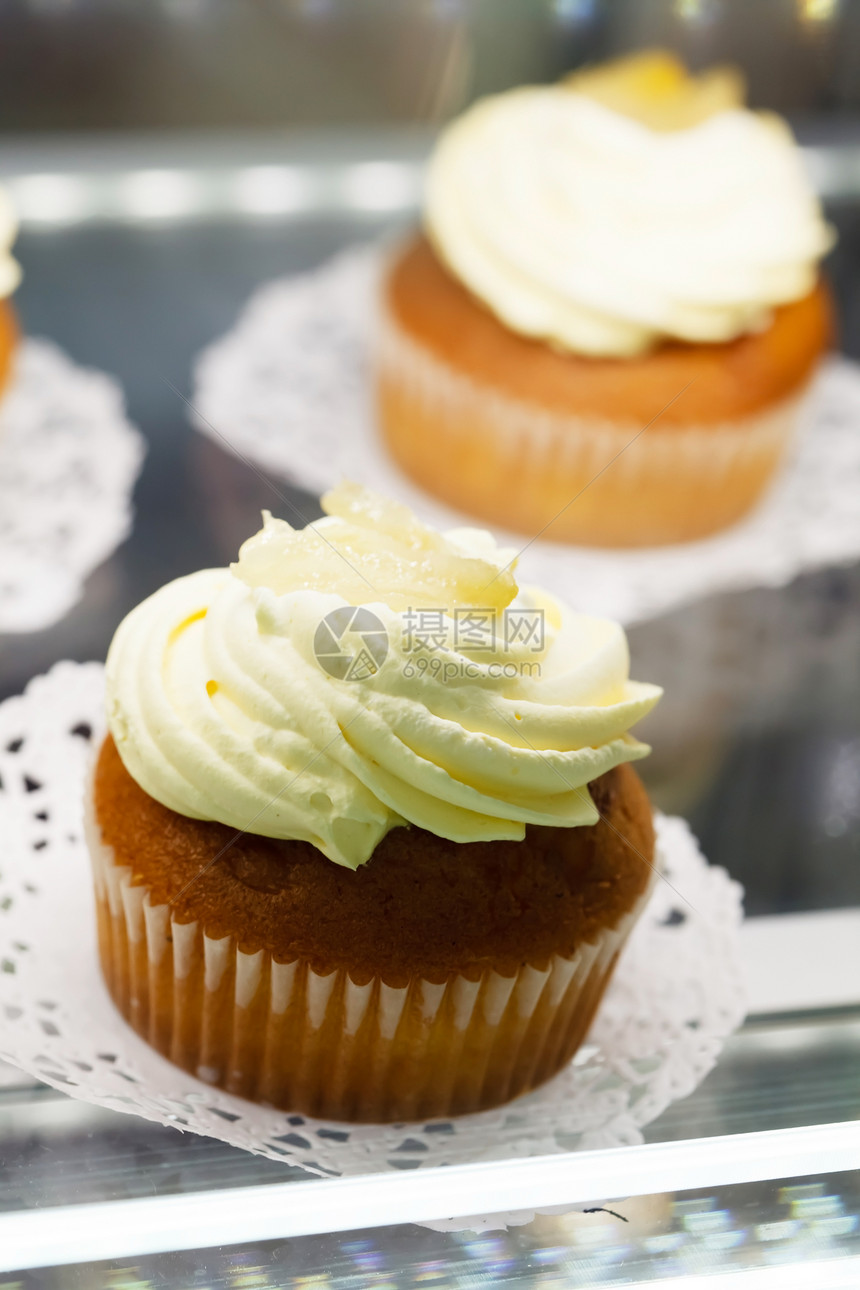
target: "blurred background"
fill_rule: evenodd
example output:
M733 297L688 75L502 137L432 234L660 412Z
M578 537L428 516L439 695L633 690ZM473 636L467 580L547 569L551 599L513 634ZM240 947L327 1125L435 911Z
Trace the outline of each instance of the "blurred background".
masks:
M5 0L0 15L0 75L3 84L1 129L12 132L217 129L433 122L457 112L473 97L529 80L547 81L578 64L656 43L678 50L694 68L723 59L740 63L748 74L751 103L799 113L830 113L860 109L860 8L848 0L563 0L258 0Z

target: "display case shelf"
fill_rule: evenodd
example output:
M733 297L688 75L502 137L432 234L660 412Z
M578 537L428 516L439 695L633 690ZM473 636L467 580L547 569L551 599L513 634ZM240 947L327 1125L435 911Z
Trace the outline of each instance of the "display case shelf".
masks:
M0 1072L0 1286L83 1287L131 1283L161 1287L319 1285L675 1285L720 1290L724 1272L733 1288L860 1285L860 865L860 772L845 788L844 829L828 834L818 785L796 772L806 752L829 740L850 748L860 741L860 675L843 665L860 620L860 577L856 568L806 575L801 585L766 593L816 607L822 630L811 665L794 638L774 643L793 685L751 726L700 732L695 757L681 744L654 766L652 794L695 820L705 851L754 888L756 913L741 935L751 992L751 1014L699 1088L647 1126L645 1145L329 1180L204 1139L71 1100L8 1068ZM77 360L114 371L125 382L131 414L150 442L132 538L89 581L83 602L51 632L0 640L0 695L13 694L59 658L102 658L117 622L136 602L170 577L229 561L274 497L261 477L192 431L174 387L187 394L194 355L229 325L252 289L266 279L313 266L340 247L413 217L424 140L416 135L304 140L289 157L272 141L212 140L203 150L177 139L159 154L153 140L118 146L84 141L0 150L0 173L15 181L30 203L17 253L26 268L19 309L27 331L56 338ZM843 348L860 353L860 333L851 302L860 261L856 144L817 138L808 155L843 237L832 272L843 307ZM565 1210L495 1234L437 1232L418 1223L546 1206ZM158 170L190 176L198 206L163 183L161 202L135 209L133 176ZM51 186L30 181L52 175L74 179L64 219L39 216ZM786 861L783 821L798 818L809 840ZM630 632L633 658L646 655L660 633L647 623ZM388 168L372 203L367 165ZM254 191L246 173L257 172L257 210L234 199ZM318 513L314 499L288 492L310 519ZM769 792L750 801L751 766ZM742 782L729 773L740 753L748 777ZM774 756L774 747L799 748L798 759Z

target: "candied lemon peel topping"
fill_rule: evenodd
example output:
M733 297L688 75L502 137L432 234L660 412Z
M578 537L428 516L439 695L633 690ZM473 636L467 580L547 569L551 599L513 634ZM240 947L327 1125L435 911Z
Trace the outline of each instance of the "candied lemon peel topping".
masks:
M344 483L324 494L321 504L328 518L300 530L264 511L264 529L244 543L231 571L250 587L266 587L279 595L300 589L328 590L335 585L348 602L357 605L383 601L394 609L429 606L451 609L478 605L500 611L513 601L518 589L514 574L515 552L496 547L488 535L475 530L457 530L444 534L423 524L405 505L383 498L358 484ZM468 553L458 541L458 533L469 546ZM487 556L475 550L483 544Z
M654 49L635 53L596 67L587 67L568 76L562 82L566 87L642 124L656 131L676 131L692 128L720 112L744 106L746 90L743 74L734 66L717 66L692 75L680 60L667 51Z

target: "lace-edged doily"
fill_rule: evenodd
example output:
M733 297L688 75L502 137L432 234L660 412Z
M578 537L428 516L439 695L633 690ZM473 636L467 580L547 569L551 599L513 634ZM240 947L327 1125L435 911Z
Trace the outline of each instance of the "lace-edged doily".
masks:
M374 294L383 251L376 245L347 251L315 272L265 285L252 298L234 330L212 345L197 361L194 402L197 428L269 472L318 493L347 477L404 500L429 522L443 528L477 522L444 506L405 477L387 455L375 430L368 373L368 351L374 316ZM860 558L860 366L836 358L825 364L810 402L792 460L755 514L722 535L696 543L630 551L589 550L540 540L529 546L518 564L521 580L551 587L576 608L632 624L708 594L763 585L780 587L805 570ZM503 542L520 550L526 543L521 534L498 534Z
M122 393L116 382L103 373L79 368L54 345L42 340L25 339L21 344L12 381L0 395L0 632L28 632L43 629L60 619L79 598L86 577L129 535L132 519L130 496L144 456L143 440L126 418Z
M0 1057L78 1098L212 1137L319 1174L340 1175L641 1142L641 1129L672 1101L691 1092L715 1063L722 1043L744 1016L744 993L739 966L740 889L723 870L707 866L683 820L659 819L659 848L670 885L660 882L626 949L584 1049L560 1075L539 1090L503 1108L442 1123L388 1126L329 1124L255 1105L211 1088L164 1061L125 1025L106 996L97 965L91 877L81 834L84 771L101 724L103 677L102 665L62 663L30 684L25 694L0 704L0 825L5 842L0 877Z

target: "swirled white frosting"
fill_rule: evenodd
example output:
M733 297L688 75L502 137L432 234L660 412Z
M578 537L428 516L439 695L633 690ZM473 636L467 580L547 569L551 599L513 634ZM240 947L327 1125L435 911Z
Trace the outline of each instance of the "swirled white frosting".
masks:
M354 868L366 861L389 828L408 822L455 841L522 838L526 823L572 826L595 823L598 817L586 785L606 770L649 752L627 732L660 697L658 688L629 681L626 636L617 624L574 614L540 591L519 593L506 559L487 534L464 530L443 536L418 524L403 508L383 504L347 486L329 497L327 507L340 513L298 531L268 516L263 531L245 544L233 568L203 571L171 582L140 605L119 625L107 662L108 723L125 766L147 793L179 813L272 837L307 839L333 861ZM385 634L342 636L341 647L351 657L387 638L383 653L351 679L333 674L320 654L319 626L332 611L362 604L381 622ZM481 639L464 641L464 611L476 604L484 614ZM435 642L420 641L422 622Z
M18 222L13 208L5 192L0 188L0 299L6 298L16 290L21 280L21 271L19 265L10 252L18 231Z
M582 354L630 357L669 337L695 342L724 341L764 325L772 307L807 295L815 281L817 264L832 242L788 127L776 117L738 108L719 112L691 128L659 132L568 87L526 87L480 101L443 132L430 163L425 200L425 225L437 252L459 280L512 330Z

